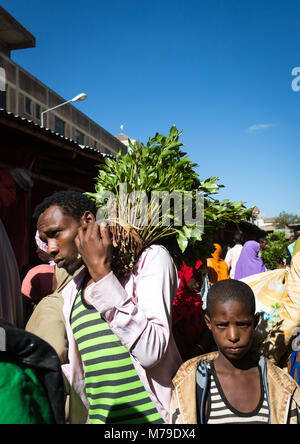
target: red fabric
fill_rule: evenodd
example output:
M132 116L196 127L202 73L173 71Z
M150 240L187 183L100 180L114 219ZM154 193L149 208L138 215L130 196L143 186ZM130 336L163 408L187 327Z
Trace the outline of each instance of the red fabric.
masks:
M196 344L205 328L204 314L202 308L203 303L201 297L198 293L190 292L186 286L188 282L194 275L194 269L187 266L183 263L182 267L178 272L180 280L178 291L173 304L172 309L173 328L177 331L175 332L182 337L187 345L191 345ZM195 268L196 270L202 265L202 261L198 261Z
M37 304L42 299L53 292L53 276L55 271L55 267L47 264L43 264L35 267L30 270L29 271L23 280L21 288L22 294L30 298L33 302Z
M193 277L194 271L192 267L188 267L183 261L182 269L178 270L178 275L180 279L179 287L178 288L177 297L184 294L185 293L187 293L186 286L189 280ZM199 260L198 260L195 267L196 270L200 268L202 264L203 263Z

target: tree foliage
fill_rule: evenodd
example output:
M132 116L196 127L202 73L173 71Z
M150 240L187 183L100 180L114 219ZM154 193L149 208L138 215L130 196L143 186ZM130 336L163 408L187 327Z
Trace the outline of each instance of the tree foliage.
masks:
M274 224L275 228L280 229L282 229L291 224L295 224L300 223L300 216L293 214L287 213L283 211L283 212L280 213L276 219L275 217Z
M262 258L267 269L269 270L273 270L285 264L286 256L286 251L288 243L285 238L285 233L281 232L275 232L267 236L268 244L267 248L262 253ZM276 240L272 240L275 234L278 239Z

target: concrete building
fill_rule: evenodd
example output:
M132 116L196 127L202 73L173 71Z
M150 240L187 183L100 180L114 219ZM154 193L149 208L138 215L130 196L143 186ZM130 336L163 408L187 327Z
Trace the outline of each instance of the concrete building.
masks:
M127 147L128 150L129 144L128 138L129 140L130 138L131 143L134 145L136 142L136 140L132 139L123 133L121 133L115 136L115 137Z
M298 224L291 224L287 226L284 227L286 228L276 228L274 224L276 217L267 218L264 214L259 214L256 219L256 224L259 228L263 230L268 234L270 234L274 232L284 232L285 234L286 239L288 239L291 235L292 233L297 231L297 226L300 231L300 225Z
M258 216L257 214L256 225L258 226L263 230L269 233L276 231L276 230L273 224L275 220L275 217L269 218L268 218L263 214L259 214Z
M33 48L37 45L35 37L10 15L5 9L0 6L0 108L41 125L41 113L64 102L69 99L63 98L27 71L11 60L11 51L28 48ZM44 126L66 138L74 141L83 146L89 146L102 153L115 156L121 150L124 155L127 151L127 146L69 103L56 110L44 115ZM81 92L77 90L74 94Z

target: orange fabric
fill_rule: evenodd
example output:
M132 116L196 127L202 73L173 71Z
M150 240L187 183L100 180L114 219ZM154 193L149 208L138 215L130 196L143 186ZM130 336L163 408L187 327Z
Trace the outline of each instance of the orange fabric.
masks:
M209 280L211 285L217 282L222 280L229 279L228 267L226 263L221 257L222 249L220 245L216 243L215 245L214 243L215 249L215 250L211 258L207 259L207 263Z

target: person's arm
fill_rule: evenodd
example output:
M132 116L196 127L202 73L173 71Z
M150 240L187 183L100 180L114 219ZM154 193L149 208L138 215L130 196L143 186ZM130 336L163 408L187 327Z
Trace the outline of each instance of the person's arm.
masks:
M100 228L96 223L90 223L86 230L79 229L78 237L76 241L78 249L85 263L94 282L86 288L85 295L86 300L94 306L104 317L109 324L112 330L119 338L123 344L140 364L146 368L154 367L164 355L168 346L170 334L170 317L171 305L176 294L178 285L178 277L176 268L169 254L163 247L157 246L151 247L142 254L134 271L134 275L129 284L127 285L128 294L110 268L111 258L111 242L108 226ZM132 289L128 289L130 283L134 284Z
M137 266L137 273L133 280L133 293L128 294L112 272L99 281L90 285L86 290L86 297L90 302L104 317L109 324L112 330L119 338L123 344L144 368L149 368L155 366L165 354L168 346L170 334L170 313L172 301L176 294L178 284L177 271L167 251L163 247L155 246L150 248L143 253Z

